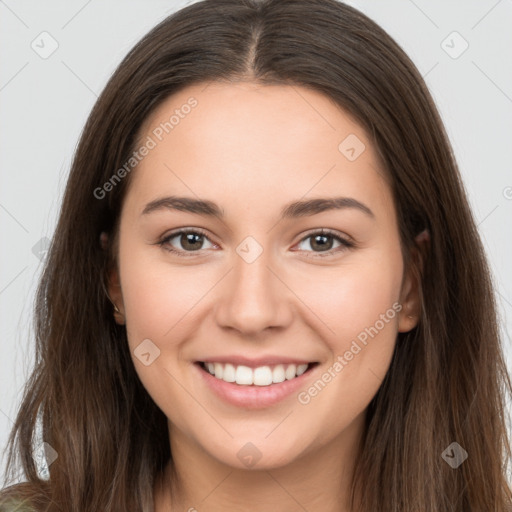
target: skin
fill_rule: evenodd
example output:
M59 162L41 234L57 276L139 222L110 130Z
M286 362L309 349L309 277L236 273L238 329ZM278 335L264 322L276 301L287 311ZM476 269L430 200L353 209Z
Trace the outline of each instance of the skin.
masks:
M368 405L377 392L388 369L398 333L415 328L419 312L418 286L410 272L405 274L394 203L379 160L366 132L345 112L322 94L297 86L263 86L248 82L199 84L186 89L166 100L146 121L139 135L144 139L193 95L199 103L134 169L121 214L117 267L111 271L109 295L119 309L115 320L126 325L132 359L144 387L168 418L170 444L179 480L172 488L169 468L155 486L155 511L294 511L299 510L348 511L348 493ZM242 354L252 358L275 353L320 362L321 374L348 350L358 334L374 324L396 302L404 308L307 404L298 403L296 392L270 408L251 410L233 406L217 397L198 376L193 362L221 354ZM371 208L374 218L355 208L326 211L316 215L280 220L281 207L293 200L339 196L351 197ZM216 201L225 211L225 220L179 211L161 210L142 216L146 203L170 194ZM177 228L201 228L208 233L191 250L184 237L176 236L166 244L191 256L179 257L157 243ZM319 248L313 235L322 228L334 229L339 236L356 241L356 248L344 248L328 236L326 249ZM235 249L250 234L264 250L256 260L248 264ZM160 356L146 367L133 353L144 339L149 339L160 349ZM352 162L337 147L350 134L355 134L367 148ZM250 441L262 455L255 466L248 468L236 455ZM310 378L301 390L306 390L314 383Z

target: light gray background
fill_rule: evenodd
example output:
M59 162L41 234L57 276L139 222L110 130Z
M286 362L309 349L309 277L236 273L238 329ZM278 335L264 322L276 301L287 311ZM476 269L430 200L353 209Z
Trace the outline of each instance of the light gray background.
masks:
M191 2L126 0L106 1L0 0L0 222L2 250L0 254L0 470L5 463L3 450L19 404L22 389L34 359L31 324L33 298L44 255L44 237L52 237L72 157L80 132L95 101L110 75L133 44L165 16ZM512 371L512 350L510 336L512 321L512 95L512 0L462 0L447 2L439 0L348 1L374 19L405 49L424 76L439 108L451 140L493 269L502 318L508 366ZM58 49L45 60L31 48L31 44L50 49L49 36L39 36L45 30L58 42ZM466 40L469 46L459 57ZM455 30L463 37L451 35Z

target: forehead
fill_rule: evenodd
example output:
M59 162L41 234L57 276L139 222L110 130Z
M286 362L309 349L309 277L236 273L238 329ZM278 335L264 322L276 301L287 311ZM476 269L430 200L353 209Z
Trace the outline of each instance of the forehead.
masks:
M209 82L188 87L166 99L146 120L139 131L139 145L147 144L153 146L140 161L132 175L131 191L141 199L154 199L154 195L177 190L222 201L222 197L231 202L261 203L261 198L273 196L279 204L308 195L332 195L333 191L347 195L363 195L368 200L390 200L380 163L372 143L361 126L328 97L318 92L296 85L264 85L246 82L230 83Z

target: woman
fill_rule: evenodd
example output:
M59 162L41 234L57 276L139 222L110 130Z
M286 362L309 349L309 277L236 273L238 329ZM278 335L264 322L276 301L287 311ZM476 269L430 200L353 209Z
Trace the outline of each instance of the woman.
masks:
M118 511L208 510L437 511L508 510L512 496L505 469L511 455L505 420L506 394L512 391L502 352L489 269L447 137L432 98L414 64L382 29L355 9L336 1L206 0L184 8L159 24L128 54L103 91L88 120L73 163L59 219L37 296L37 361L10 438L10 465L19 457L28 482L3 489L5 511L23 503L35 510ZM40 416L50 479L40 479L33 459L31 440Z

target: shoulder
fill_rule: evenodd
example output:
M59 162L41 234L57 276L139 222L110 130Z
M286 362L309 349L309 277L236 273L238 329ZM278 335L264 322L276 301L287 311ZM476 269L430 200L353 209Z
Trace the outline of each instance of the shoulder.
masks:
M26 495L30 495L29 489L26 483L20 483L22 484L17 484L1 489L0 490L0 512L36 512L36 509L31 504L31 502Z
M35 510L28 504L26 500L19 499L11 497L11 498L0 499L0 512L35 512Z

